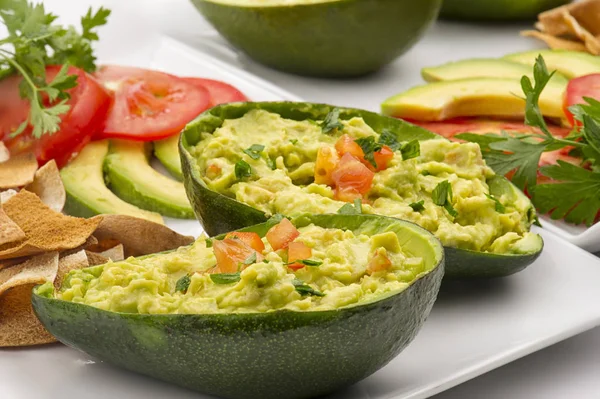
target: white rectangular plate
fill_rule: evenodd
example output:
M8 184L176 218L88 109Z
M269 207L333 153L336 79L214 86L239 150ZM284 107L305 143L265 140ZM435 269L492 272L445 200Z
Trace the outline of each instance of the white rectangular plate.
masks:
M600 277L600 260L546 231L539 230L544 237L546 247L541 257L525 271L504 279L466 283L444 282L440 296L424 328L411 345L388 365L367 379L330 397L357 399L423 398L435 394L511 361L600 324L600 291L596 288ZM124 398L131 399L202 399L206 396L95 361L85 354L57 344L23 349L0 350L0 397L10 399L53 399L58 397L86 399ZM160 39L151 57L130 62L179 74L203 76L225 80L238 87L254 100L294 100L298 98L263 81L169 39ZM197 221L169 221L169 225L183 233L197 235L202 231Z

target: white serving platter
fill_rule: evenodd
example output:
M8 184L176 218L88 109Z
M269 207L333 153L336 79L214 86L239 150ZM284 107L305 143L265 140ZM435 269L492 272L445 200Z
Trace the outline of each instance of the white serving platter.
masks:
M431 315L414 342L387 366L358 384L332 395L330 399L411 399L428 397L509 362L600 324L600 291L596 288L600 277L600 260L592 255L546 231L537 229L545 238L545 248L541 257L525 271L504 279L466 283L445 282ZM59 344L38 347L0 350L0 399L50 399L59 398L98 399L116 398L139 399L208 399L206 396L96 361L85 354ZM170 39L160 38L153 45L154 49L147 58L129 58L127 63L165 70L172 73L210 77L227 81L238 87L254 100L296 100L295 96L257 78ZM168 220L168 224L182 233L197 235L202 231L197 222Z

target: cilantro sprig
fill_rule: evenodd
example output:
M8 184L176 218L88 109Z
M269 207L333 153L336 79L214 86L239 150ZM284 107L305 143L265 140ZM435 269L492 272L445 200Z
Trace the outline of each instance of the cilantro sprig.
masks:
M442 207L453 217L458 216L458 213L454 208L452 204L453 196L452 187L448 180L444 180L437 185L432 192L432 199L435 204Z
M539 97L553 74L548 71L543 58L539 55L534 66L534 83L527 77L522 77L521 82L526 104L525 124L537 128L542 132L522 135L492 134L479 136L467 133L455 136L460 139L479 143L487 163L497 174L505 174L514 170L512 181L520 188L528 191L533 203L541 213L549 213L553 219L563 219L569 223L591 225L600 211L600 101L585 97L586 104L571 106L569 110L578 122L570 134L563 138L553 136L548 127L539 106ZM566 147L573 148L570 152L581 158L579 165L559 160L553 165L539 167L540 158L544 152L556 151ZM538 174L553 179L550 183L537 184Z
M70 110L68 90L77 85L77 76L67 74L69 65L91 72L96 69L91 43L99 39L95 29L105 24L111 11L101 7L94 13L91 8L81 19L81 34L72 26L62 26L56 23L56 16L47 12L42 4L34 4L24 0L0 0L0 20L5 26L9 36L0 39L0 78L13 74L19 74L23 79L20 85L20 96L28 100L31 106L28 117L11 135L15 136L20 134L31 124L33 137L39 138L43 135L56 133L60 129L61 116ZM47 65L62 65L61 69L51 81L47 82L46 69ZM49 105L44 102L46 97L49 101Z

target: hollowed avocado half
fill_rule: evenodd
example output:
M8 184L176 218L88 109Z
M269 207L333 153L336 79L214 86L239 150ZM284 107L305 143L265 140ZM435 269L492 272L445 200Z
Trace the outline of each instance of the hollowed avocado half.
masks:
M51 283L34 288L32 303L36 314L48 331L64 343L101 360L189 388L222 397L239 399L252 398L306 398L326 394L367 377L388 363L410 343L426 319L437 296L444 271L444 252L440 242L431 234L417 225L396 219L372 215L304 215L292 221L299 228L312 223L320 227L350 230L357 234L372 235L387 232L395 233L405 254L423 258L424 269L405 288L390 291L371 300L327 311L302 311L278 310L260 313L190 314L147 314L111 312L87 305L56 299ZM245 228L264 236L270 226L265 223ZM183 247L173 252L151 255L143 258L169 255L182 256ZM91 274L99 275L100 269Z
M209 189L201 177L194 158L189 149L200 141L202 133L212 133L223 124L224 120L239 118L252 110L259 109L278 114L283 117L294 120L322 120L335 108L339 110L340 118L345 120L354 117L360 117L377 132L387 130L394 133L399 141L441 139L442 137L405 121L362 110L336 107L330 105L298 102L247 102L220 105L206 111L189 124L181 134L180 145L180 153L186 191L197 217L209 235L215 235L263 222L270 216L235 199ZM522 270L535 261L542 251L544 241L537 235L525 252L500 254L446 247L446 276L450 278L483 278L507 276ZM510 198L529 201L519 189L502 176L495 176L487 181L490 188L490 194L496 197L504 195ZM531 205L531 220L535 215L535 208Z

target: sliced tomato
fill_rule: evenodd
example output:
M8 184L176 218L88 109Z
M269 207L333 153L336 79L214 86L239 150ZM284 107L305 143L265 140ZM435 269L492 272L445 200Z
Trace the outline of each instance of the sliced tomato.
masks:
M20 98L18 87L22 78L18 76L12 76L0 81L0 137L12 154L27 152L34 152L40 165L54 159L59 167L63 166L87 144L95 133L102 130L104 121L111 102L111 96L95 79L80 69L73 67L69 67L68 74L77 76L77 86L68 91L71 97L67 103L70 107L69 111L61 116L60 130L53 134L44 134L41 138L37 139L32 136L32 128L28 127L24 132L12 139L10 135L28 116L30 108L29 102ZM47 80L51 81L61 69L59 66L48 66L46 70ZM50 105L46 98L45 105Z
M186 82L205 89L209 92L211 100L210 102L210 106L227 103L248 101L248 99L241 91L229 84L216 80L192 77L181 78Z
M301 260L305 260L311 258L312 254L312 249L302 242L291 242L288 246L288 267L293 270L298 270L306 266L301 263L295 261Z
M346 134L343 134L338 140L335 145L335 147L340 157L344 156L344 154L348 153L360 160L364 160L364 153L360 145L355 142L353 138Z
M281 222L271 228L266 234L267 241L269 242L273 250L277 250L287 248L289 244L295 240L300 234L296 228L288 219L284 218Z
M191 84L180 78L161 72L131 67L111 66L103 66L94 74L106 87L114 93L115 99L107 117L105 128L96 138L121 138L144 141L151 141L161 139L179 133L185 125L210 106L210 95L207 89Z
M261 252L265 250L265 246L261 238L257 233L251 232L232 232L227 234L226 234L225 238L238 239L240 240L250 247L256 251Z
M341 192L354 190L363 195L367 193L370 190L375 173L370 170L362 163L349 153L345 153L342 157L332 175L336 188ZM338 194L338 199L342 199Z
M563 105L565 114L572 127L574 126L575 120L568 108L574 105L581 104L587 104L583 97L588 97L600 101L600 74L590 74L571 79L568 84L566 90Z
M222 240L213 240L213 248L217 263L217 267L212 271L215 273L234 273L239 270L243 270L247 265L243 263L256 252L257 262L261 262L264 258L263 256L241 240L237 239L226 238Z
M392 265L391 260L385 255L379 252L377 252L371 259L367 267L367 272L370 274L389 269Z
M314 176L316 184L324 184L330 186L334 185L332 174L336 167L339 161L339 157L335 149L331 147L326 146L322 146L318 151L316 160Z
M389 162L393 159L394 153L392 149L388 145L383 145L381 150L374 152L374 159L377 166L377 171L381 171L387 169ZM373 167L369 162L368 167Z
M542 133L539 129L518 122L494 120L488 120L473 118L457 118L439 122L425 122L409 120L410 122L442 136L448 138L452 138L458 134L467 132L480 134L491 133L499 133L503 131L519 133ZM554 136L563 137L569 135L570 129L550 125L549 130Z

